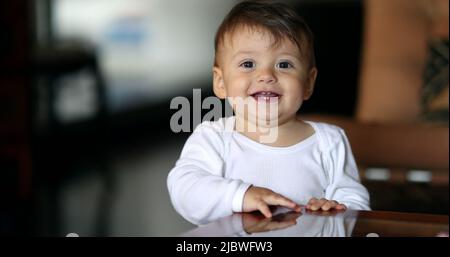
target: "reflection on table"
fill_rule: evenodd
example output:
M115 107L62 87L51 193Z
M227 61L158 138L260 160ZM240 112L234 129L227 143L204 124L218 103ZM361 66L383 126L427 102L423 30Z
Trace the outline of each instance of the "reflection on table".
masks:
M303 208L299 213L293 212L283 208L278 208L273 214L273 218L266 218L259 213L236 213L232 215L194 229L180 235L184 237L331 237L402 236L424 236L428 237L443 236L448 236L449 227L448 222L448 216L424 214L377 211L356 211L352 210L342 211L310 211Z

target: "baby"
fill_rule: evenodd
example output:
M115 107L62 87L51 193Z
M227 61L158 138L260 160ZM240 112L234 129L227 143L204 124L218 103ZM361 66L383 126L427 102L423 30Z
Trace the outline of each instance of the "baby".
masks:
M294 11L284 4L261 2L243 2L236 5L225 18L217 32L215 40L215 61L213 69L213 91L218 98L227 99L234 111L234 116L223 118L213 122L205 121L197 127L187 141L175 166L168 175L168 188L174 208L185 218L194 224L204 224L236 212L250 212L259 210L266 217L272 216L269 206L283 206L299 212L301 204L313 211L343 210L348 209L369 210L369 196L365 187L360 184L357 167L344 131L332 125L301 120L296 115L303 102L312 95L317 74L315 63L312 34L305 22Z

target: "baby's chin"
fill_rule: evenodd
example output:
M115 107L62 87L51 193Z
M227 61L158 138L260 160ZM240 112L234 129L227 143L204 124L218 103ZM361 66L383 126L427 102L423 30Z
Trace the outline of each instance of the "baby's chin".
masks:
M252 127L269 128L267 129L272 128L278 127L279 123L279 119L278 114L275 114L259 115L256 113L242 113L236 112L236 116L241 119L240 120L240 121L245 123L245 125L249 127L254 126Z

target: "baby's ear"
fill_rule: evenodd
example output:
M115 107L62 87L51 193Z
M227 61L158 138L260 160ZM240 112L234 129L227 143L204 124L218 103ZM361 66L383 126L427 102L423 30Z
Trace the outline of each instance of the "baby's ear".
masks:
M304 96L304 100L308 100L311 97L314 90L315 83L317 76L318 71L316 67L314 67L310 69L306 83L305 88Z
M213 69L213 89L214 93L218 98L223 99L227 96L224 82L223 78L223 74L222 69L216 66L214 66Z

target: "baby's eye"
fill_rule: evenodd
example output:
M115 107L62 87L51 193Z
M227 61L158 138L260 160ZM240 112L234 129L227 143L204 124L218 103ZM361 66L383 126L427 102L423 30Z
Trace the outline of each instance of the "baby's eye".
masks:
M281 62L277 64L277 67L283 69L285 69L293 67L293 65L291 63L287 62Z
M250 61L247 61L243 62L240 66L244 68L254 68L255 65L254 62Z

